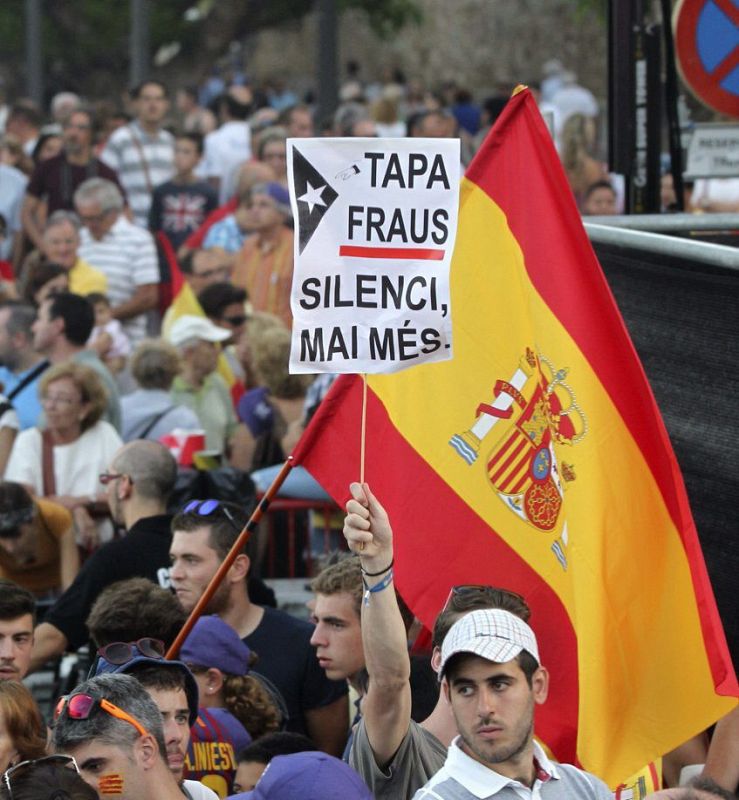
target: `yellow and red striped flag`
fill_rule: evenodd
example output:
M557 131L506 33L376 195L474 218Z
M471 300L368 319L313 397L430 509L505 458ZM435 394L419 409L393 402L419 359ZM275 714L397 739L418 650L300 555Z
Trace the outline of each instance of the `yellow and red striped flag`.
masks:
M391 515L396 541L396 582L407 603L429 627L453 584L490 583L518 591L528 599L543 661L551 673L550 698L537 712L536 733L560 760L579 763L616 787L630 775L712 723L736 705L737 685L677 462L644 373L585 232L553 144L530 93L526 89L512 98L462 180L459 229L451 273L454 360L368 378L366 478ZM348 482L359 473L361 379L340 377L294 454L338 501L346 498Z

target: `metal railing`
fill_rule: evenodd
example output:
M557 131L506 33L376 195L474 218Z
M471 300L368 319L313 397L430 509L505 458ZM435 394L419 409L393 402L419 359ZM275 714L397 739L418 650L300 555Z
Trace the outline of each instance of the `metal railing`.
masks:
M265 560L262 571L264 578L285 578L306 577L313 574L315 560L328 555L335 549L346 549L345 541L339 533L341 526L334 522L338 513L342 517L343 513L337 505L331 502L276 497L272 500L264 518L268 529L268 537ZM283 524L276 524L281 516Z
M684 233L704 231L739 231L739 213L709 213L703 214L685 213L663 214L596 216L590 216L585 219L586 230L591 223L595 225L646 231L657 233Z
M635 217L590 218L583 224L593 245L604 245L656 254L665 257L672 257L720 268L734 270L739 270L739 248L724 245L681 238L673 235L665 235L666 228L658 233L645 229L638 229L636 224L627 227L617 224L623 220L636 220L641 218ZM739 214L711 215L716 222L720 218L732 218L739 231ZM674 216L693 219L701 219L702 215L697 216L684 214ZM676 227L671 232L692 230L690 227ZM616 220L605 224L605 219ZM718 229L711 226L710 230Z

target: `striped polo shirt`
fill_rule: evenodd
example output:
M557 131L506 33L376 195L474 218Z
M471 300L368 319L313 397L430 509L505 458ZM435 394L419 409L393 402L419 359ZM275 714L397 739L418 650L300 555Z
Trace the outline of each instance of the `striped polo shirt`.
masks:
M413 795L413 800L501 800L612 800L613 795L600 779L573 766L551 762L538 743L534 742L534 756L535 778L533 785L529 788L515 779L507 777L495 771L494 765L487 766L466 754L459 745L460 737L456 737L450 746L445 764L435 776Z
M136 120L117 129L110 137L101 155L101 160L117 172L120 182L124 188L137 225L147 228L153 188L169 180L174 174L174 138L167 130L160 130L156 135L150 135L143 130Z
M106 275L108 284L107 295L113 307L131 299L139 285L160 283L157 255L154 239L150 233L131 223L121 214L113 225L101 240L94 239L87 228L82 228L80 232L81 243L78 252L78 256ZM134 345L146 335L146 313L123 321L124 330Z

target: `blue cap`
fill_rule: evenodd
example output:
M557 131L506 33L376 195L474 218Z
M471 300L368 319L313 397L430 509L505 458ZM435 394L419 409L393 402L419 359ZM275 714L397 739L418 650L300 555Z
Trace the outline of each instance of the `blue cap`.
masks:
M190 726L194 725L198 717L199 701L199 693L196 681L191 671L182 661L150 658L139 654L134 656L131 660L123 664L112 664L100 655L94 667L94 675L129 673L138 665L146 665L178 670L184 675L185 683L185 690L188 703ZM132 645L132 649L138 654L138 648Z
M343 761L322 752L310 751L275 757L270 761L255 787L252 791L233 796L242 800L281 800L288 797L303 800L373 800L373 795L357 773Z

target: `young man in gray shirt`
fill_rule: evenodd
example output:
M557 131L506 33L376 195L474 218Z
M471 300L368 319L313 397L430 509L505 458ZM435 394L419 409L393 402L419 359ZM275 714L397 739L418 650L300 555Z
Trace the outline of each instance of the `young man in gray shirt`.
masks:
M405 630L395 593L392 589L393 533L385 510L366 484L353 483L350 488L352 499L348 502L344 533L350 549L359 554L366 594L361 609L361 631L369 685L362 704L363 718L357 727L349 757L349 764L359 772L378 800L407 800L444 766L449 745L458 733L446 696L441 692L433 712L420 724L411 719L410 663ZM513 592L488 586L458 586L453 588L434 625L431 667L439 672L441 646L453 624L463 615L479 608L502 608L526 621L531 613L523 598Z

